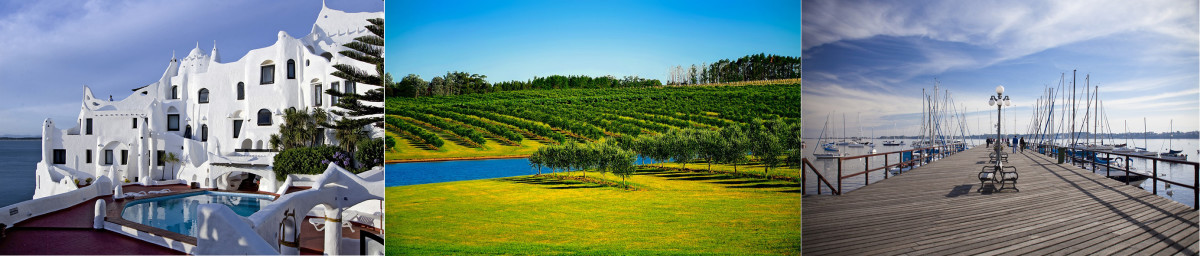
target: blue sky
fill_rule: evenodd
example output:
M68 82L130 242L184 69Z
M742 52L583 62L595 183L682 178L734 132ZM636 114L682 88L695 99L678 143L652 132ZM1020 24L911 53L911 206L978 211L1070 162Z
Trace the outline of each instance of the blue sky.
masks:
M1069 84L1072 70L1077 70L1078 93L1083 95L1084 77L1091 74L1091 86L1100 86L1100 97L1114 132L1124 132L1124 121L1128 119L1131 133L1143 131L1142 119L1147 117L1150 131L1166 131L1173 118L1175 130L1191 131L1200 128L1200 14L1196 1L927 1L898 3L894 1L805 1L803 12L804 101L805 137L818 137L826 116L832 112L831 127L841 127L841 113L848 116L850 130L857 131L856 116L861 113L864 134L874 130L876 135L913 134L918 131L921 109L921 88L932 88L936 78L950 92L957 108L969 112L966 122L973 133L994 132L988 118L995 119L996 107L988 107L987 101L997 85L1005 85L1014 106L1005 111L1005 132L1013 132L1012 127L1027 128L1034 103L1046 86L1057 87L1064 71Z
M198 44L206 54L212 49L215 40L223 61L236 60L250 50L270 46L281 29L294 36L309 34L322 4L319 0L293 1L216 1L192 0L170 1L4 1L0 3L0 44L0 118L0 135L40 135L39 124L43 119L73 120L77 117L84 84L90 86L98 98L113 95L117 100L129 95L130 90L156 81L163 74L173 51L181 58ZM383 11L383 3L377 0L335 1L329 0L328 7L350 12Z
M398 78L408 74L416 74L427 80L450 71L462 71L487 75L489 82L520 80L556 74L569 75L635 75L646 78L664 79L670 66L696 64L760 53L801 56L800 2L792 0L777 1L493 1L388 1L387 70Z

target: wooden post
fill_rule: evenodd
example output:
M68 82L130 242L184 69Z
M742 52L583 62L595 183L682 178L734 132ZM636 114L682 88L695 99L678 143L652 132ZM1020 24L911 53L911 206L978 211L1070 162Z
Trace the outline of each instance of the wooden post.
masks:
M884 173L885 181L888 177L888 174L890 171L888 167L888 155L886 152L884 155L884 160L885 160L883 165L884 167Z
M805 168L806 170L805 163L807 159L802 159L800 174L801 186L802 195L806 195L806 188L805 183L806 185L806 179L804 174ZM818 191L819 189L820 185L819 183L818 186ZM820 193L819 191L818 194Z
M1157 195L1157 185L1158 181L1157 170L1157 159L1151 159L1152 161L1152 185L1153 189L1152 193L1156 195Z
M837 178L838 182L837 186L837 190L839 194L840 195L843 190L842 189L842 161L843 161L841 157L838 158L837 174Z
M862 158L864 159L864 186L869 185L869 157L870 156Z

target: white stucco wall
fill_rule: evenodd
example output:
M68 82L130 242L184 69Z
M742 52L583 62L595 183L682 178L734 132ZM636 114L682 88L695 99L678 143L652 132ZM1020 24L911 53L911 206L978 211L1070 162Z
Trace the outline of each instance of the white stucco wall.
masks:
M112 178L116 184L127 180L145 184L161 184L157 180L177 180L183 183L197 182L203 187L212 187L221 173L214 173L211 163L260 163L270 166L272 153L263 153L257 158L235 153L236 149L268 149L270 135L278 133L284 111L289 108L304 109L331 108L333 99L323 91L336 84L339 91L345 90L346 80L331 75L334 64L348 64L364 70L373 70L374 66L341 56L336 52L347 49L342 46L356 37L371 34L365 28L368 18L382 18L383 12L348 13L323 7L310 34L297 38L280 31L272 45L250 51L236 61L222 62L217 45L206 52L198 44L184 58L170 58L162 76L154 82L136 89L123 99L96 98L89 87L84 87L78 118L72 122L46 120L43 129L42 161L37 171L39 183L62 184L67 180L95 178L101 173L115 172ZM42 197L70 191L58 185L38 186L35 197ZM176 154L182 163L162 166L157 165L158 151ZM268 170L246 170L264 176L263 180L271 182L261 190L273 192L278 188L272 173ZM274 82L269 84L260 83L263 65L274 65ZM260 109L270 112L268 125L258 125ZM65 161L58 163L53 162L55 149L65 150ZM354 91L362 93L380 86L376 85L357 84ZM168 120L171 115L178 115L178 129L168 129ZM287 78L287 60L295 62L295 77ZM199 102L201 89L208 91L208 103ZM112 164L105 163L105 150L113 150ZM331 130L326 132L325 143L336 144ZM243 99L237 99L239 82L244 86ZM233 124L242 121L241 130L235 135ZM128 152L126 161L122 165L122 151ZM206 126L207 141L200 140ZM185 133L191 127L190 137ZM64 123L74 123L60 128Z

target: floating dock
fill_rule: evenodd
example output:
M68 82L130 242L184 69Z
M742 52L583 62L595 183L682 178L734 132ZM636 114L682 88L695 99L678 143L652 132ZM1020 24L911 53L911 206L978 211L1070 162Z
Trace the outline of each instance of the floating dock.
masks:
M997 254L1048 255L1052 254L1109 255L1195 255L1199 252L1197 223L1200 213L1191 207L1068 164L1057 164L1055 160L1031 150L1011 154L1009 165L1015 166L1019 173L1018 192L1008 189L995 193L989 188L979 192L980 184L976 174L987 164L989 149L976 147L883 181L837 196L806 196L803 200L803 253L807 255L970 255Z

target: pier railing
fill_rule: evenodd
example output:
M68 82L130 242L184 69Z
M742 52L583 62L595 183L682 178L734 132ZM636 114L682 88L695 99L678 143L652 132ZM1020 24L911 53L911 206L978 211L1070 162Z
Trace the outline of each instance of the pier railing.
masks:
M802 172L800 176L801 180L801 188L802 194L807 194L806 185L806 175L804 175L806 170L810 170L817 175L818 181L823 183L830 190L833 195L840 195L840 181L838 188L834 188L830 183L812 164L810 160L806 158L802 158ZM821 183L817 183L817 195L822 193L821 187Z
M1128 177L1134 175L1142 177L1146 177L1152 181L1152 185L1151 192L1157 195L1158 182L1160 182L1186 188L1193 190L1194 197L1200 200L1200 189L1197 189L1197 184L1200 184L1200 163L1181 160L1177 160L1146 156L1141 155L1098 150L1079 149L1052 145L1038 145L1038 152L1047 155L1054 157L1058 150L1064 150L1066 160L1077 166L1091 165L1091 170L1096 170L1096 168L1101 166L1105 167L1105 175L1109 176L1114 169L1121 171ZM1159 162L1171 164L1190 165L1193 171L1193 183L1190 185L1171 180L1158 177L1158 170ZM1151 168L1149 175L1131 170L1131 160L1135 158L1151 161ZM1124 165L1117 168L1113 168L1112 161L1106 161L1102 164L1095 161L1095 157L1099 157L1102 153L1106 159L1112 159L1114 155L1123 157ZM1126 185L1137 185L1135 184L1130 184L1130 179L1125 179ZM1077 155L1083 155L1082 159L1075 157Z
M905 150L881 153L853 156L831 158L837 161L836 187L830 185L831 195L841 195L844 191L842 187L843 180L857 176L864 175L864 187L870 184L869 176L871 172L883 170L885 180L889 178L889 174L888 170L894 166L900 169L907 168L915 168L967 149L967 145L963 143L950 144ZM843 167L845 162L862 158L864 169L860 172L845 174ZM803 159L802 173L806 173L810 169L818 175L818 179L825 181L825 180L819 169L815 168L807 158ZM883 156L883 165L875 168L871 168L870 161L872 157L878 157ZM897 162L890 163L890 155L896 155ZM911 153L910 158L906 159L903 153ZM805 195L808 192L802 186L802 190ZM802 183L804 185L804 175L801 175ZM820 187L818 183L818 194L821 194ZM830 183L826 181L827 187ZM918 157L916 153L920 153Z

